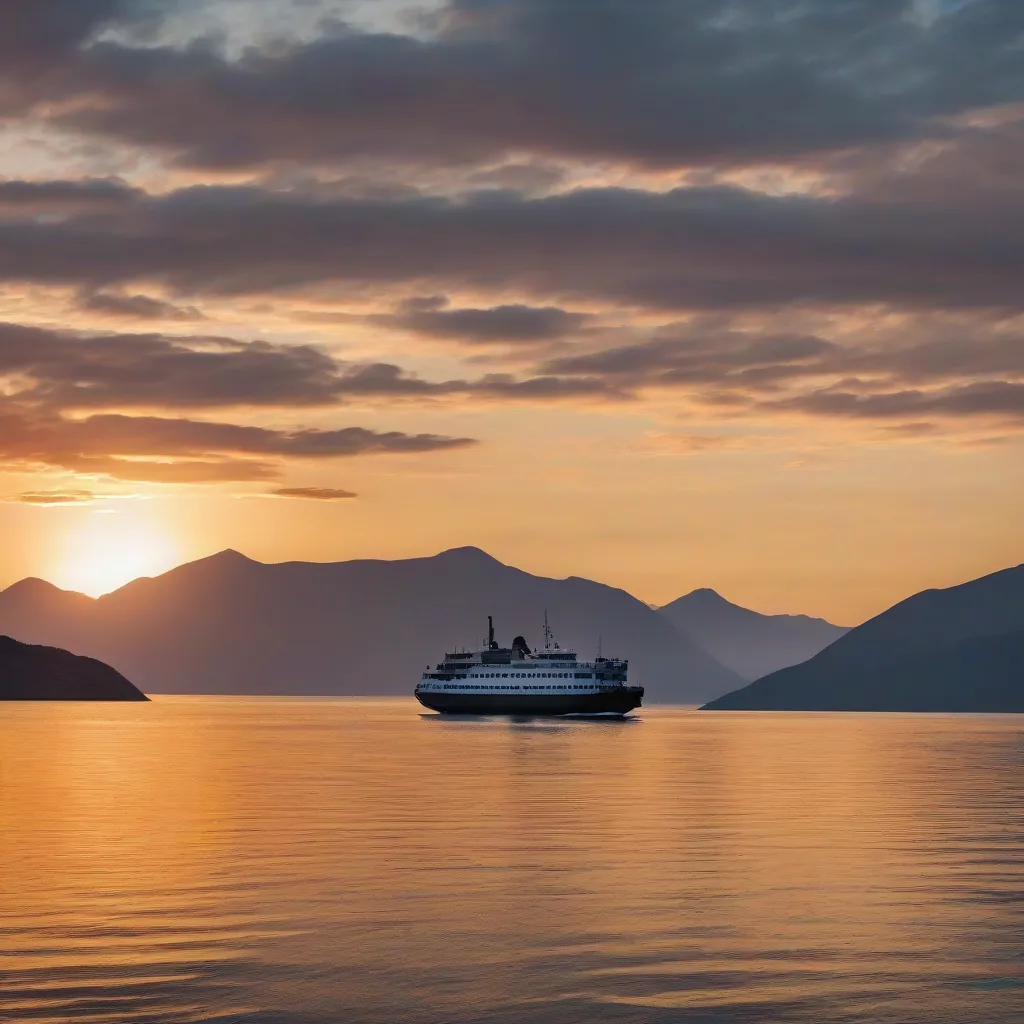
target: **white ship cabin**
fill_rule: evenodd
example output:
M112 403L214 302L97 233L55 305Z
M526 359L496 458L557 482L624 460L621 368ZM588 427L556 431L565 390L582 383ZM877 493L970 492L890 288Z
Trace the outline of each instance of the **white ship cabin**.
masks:
M420 683L420 689L483 692L500 692L513 691L537 693L597 692L626 684L628 663L623 660L598 657L592 662L579 662L575 650L561 648L555 640L545 615L545 646L532 653L522 636L515 637L511 648L501 648L494 639L493 617L489 617L489 639L486 646L475 651L458 651L445 654L444 661L424 671Z

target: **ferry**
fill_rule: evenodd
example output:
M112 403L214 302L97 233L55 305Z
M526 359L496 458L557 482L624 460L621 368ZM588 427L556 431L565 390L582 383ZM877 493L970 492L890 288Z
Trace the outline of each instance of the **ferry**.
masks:
M574 650L560 648L544 615L544 647L532 652L523 636L515 637L510 648L501 648L495 639L493 616L488 616L488 642L479 650L445 653L443 661L424 671L414 694L423 706L443 714L544 716L622 716L641 706L644 687L627 684L628 661L598 656L593 662L580 662Z

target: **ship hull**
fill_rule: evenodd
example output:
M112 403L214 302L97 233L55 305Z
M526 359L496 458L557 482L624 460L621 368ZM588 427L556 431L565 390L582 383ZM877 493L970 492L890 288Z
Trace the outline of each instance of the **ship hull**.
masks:
M642 705L643 687L623 687L603 692L578 694L455 693L449 692L417 691L416 697L423 706L443 714L521 716L614 715L625 715Z

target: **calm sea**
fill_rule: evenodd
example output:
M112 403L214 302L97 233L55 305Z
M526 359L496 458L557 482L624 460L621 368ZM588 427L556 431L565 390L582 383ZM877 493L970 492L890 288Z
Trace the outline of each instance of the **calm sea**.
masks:
M337 1024L352 1022L901 1022L1024 1022L1024 717L718 714L655 707L626 722L451 720L422 715L411 701L162 698L149 705L0 705L0 1019L22 1022Z

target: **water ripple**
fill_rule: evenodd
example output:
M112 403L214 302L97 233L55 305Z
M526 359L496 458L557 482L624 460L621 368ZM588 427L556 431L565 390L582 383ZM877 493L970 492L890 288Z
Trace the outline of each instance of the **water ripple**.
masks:
M35 1024L339 1024L347 1022L422 1024L524 1024L794 1022L869 1024L1008 1024L1019 1021L1024 984L1024 719L1008 716L715 715L654 708L626 727L580 722L437 721L403 701L190 699L128 707L0 706L0 1019Z

